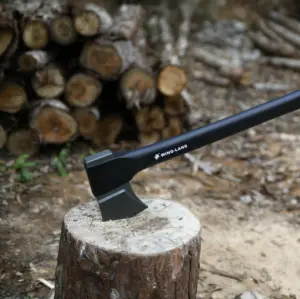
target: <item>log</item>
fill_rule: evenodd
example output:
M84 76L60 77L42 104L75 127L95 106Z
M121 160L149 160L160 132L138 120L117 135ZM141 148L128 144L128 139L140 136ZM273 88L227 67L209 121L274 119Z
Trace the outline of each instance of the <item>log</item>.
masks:
M34 92L35 90L36 95L42 98L55 98L61 96L64 91L66 82L64 73L61 68L54 63L51 62L46 66L42 69L36 71L32 79L32 85Z
M113 23L112 17L104 7L100 7L97 3L87 3L84 7L80 8L74 8L73 13L74 17L74 25L77 32L81 35L86 37L90 37L95 36L100 34L102 35L106 34L111 27Z
M166 127L163 128L162 133L162 137L163 139L167 139L181 134L184 133L182 120L178 117L168 117L167 122L168 122Z
M157 142L161 140L161 134L159 133L160 132L154 131L150 133L139 133L138 138L141 145L144 146L152 144Z
M179 94L187 87L188 81L188 77L186 72L182 67L178 65L174 65L170 64L171 65L167 65L163 66L158 75L157 84L157 86L161 93L166 96L175 96Z
M99 208L95 201L80 205L67 212L63 221L55 277L55 292L54 299L69 298L83 299L110 298L136 298L151 299L158 298L171 299L196 298L198 279L200 270L201 228L199 220L184 206L174 201L159 199L146 199L142 200L149 206L146 210L131 219L103 222Z
M72 75L67 82L64 95L67 103L72 106L77 107L84 107L92 105L100 95L102 91L103 86L100 80L90 74L80 72Z
M214 72L209 71L207 70L201 71L195 70L193 73L193 75L194 79L199 80L200 80L209 84L218 86L222 87L226 87L230 86L231 82L230 79L219 75Z
M131 41L110 41L99 38L92 41L86 42L84 46L80 55L80 63L82 67L88 70L92 71L96 73L104 80L115 80L131 66L135 59L135 51L133 45Z
M144 19L145 15L145 10L141 5L135 4L121 4L116 14L115 14L113 23L108 33L109 39L121 39L134 41L136 37L137 33L139 29L143 24Z
M295 19L292 18L284 15L281 13L274 11L273 11L269 14L269 18L278 24L280 24L285 27L288 28L296 33L300 34L300 22Z
M150 104L154 102L156 98L156 79L151 71L146 68L139 67L137 66L133 66L126 71L121 77L120 82L120 86L121 92L126 103L126 107L129 109L136 108L140 109L141 105L145 105Z
M264 57L261 59L260 60L261 63L265 63L276 67L284 68L288 68L296 71L300 71L300 59L296 59L283 57L278 57L274 56L272 57Z
M27 105L28 101L27 93L23 85L24 84L19 83L18 80L7 80L3 82L2 82L0 86L0 111L11 113L16 113L18 112Z
M23 42L27 48L32 49L42 49L46 47L50 41L52 37L55 37L57 33L60 34L65 35L66 27L61 31L61 28L58 29L56 26L57 24L55 20L66 14L68 10L68 6L65 1L61 0L53 0L51 1L43 1L40 6L34 10L30 11L25 11L23 14L23 18L21 22L22 38ZM54 20L55 21L54 28L52 24Z
M8 59L10 59L16 52L18 48L19 44L20 33L19 30L17 21L12 11L13 10L7 10L3 5L0 9L0 56L4 63L8 62L3 60Z
M164 100L164 111L166 115L171 116L183 116L186 114L187 110L186 104L184 99L181 94L180 94L173 97L165 97Z
M77 32L74 25L72 18L68 15L64 14L65 15L60 15L54 18L51 22L49 26L49 30L51 38L54 42L60 45L65 46L73 44L76 41L77 37Z
M97 126L97 123L100 118L100 113L98 108L93 106L89 107L81 108L75 108L72 114L78 125L80 135L86 139L91 139Z
M241 68L230 63L230 61L224 58L221 58L202 48L195 48L193 51L193 55L195 59L199 60L206 65L212 67L217 70L219 74L230 79L233 82L240 84L242 83L246 75L246 72Z
M280 56L295 58L299 56L298 52L295 47L287 43L279 43L270 39L261 32L259 32L249 31L248 34L256 46L266 53L273 55Z
M56 99L44 99L37 102L33 107L30 112L29 121L30 128L34 129L37 133L41 143L56 144L62 144L71 140L76 137L78 131L78 127L77 123L70 113L70 109L62 102Z
M28 154L29 156L33 156L37 154L39 151L40 147L39 140L36 133L32 130L23 128L25 129L21 129L14 131L12 131L7 138L6 147L10 154L14 155L15 156L19 156L23 154Z
M4 126L0 125L0 150L5 146L7 138L7 133L3 127Z
M55 59L55 55L53 53L42 50L28 50L30 51L26 51L19 56L17 61L18 67L18 71L23 72L33 72L39 69L43 68L48 64Z
M135 117L137 127L141 133L151 133L154 131L158 131L162 130L165 126L166 125L164 112L163 109L155 105L156 106L148 106L144 107L137 111Z
M122 130L122 128L124 124L123 120L120 115L119 115L113 114L115 115L110 115L105 117L105 118L98 120L96 127L93 133L92 140L92 141L95 145L99 147L104 146L110 146L116 143L116 141L118 137Z

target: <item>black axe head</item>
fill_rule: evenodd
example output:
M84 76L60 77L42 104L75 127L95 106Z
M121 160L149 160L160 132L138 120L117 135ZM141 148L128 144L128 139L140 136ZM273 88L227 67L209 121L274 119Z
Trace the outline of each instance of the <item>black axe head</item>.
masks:
M147 205L142 202L134 192L130 184L130 181L135 174L134 168L130 159L125 157L122 153L114 153L108 149L99 153L89 156L84 159L84 164L85 168L92 192L96 198L100 207L103 221L123 219L132 217L146 209Z
M252 127L300 108L300 91L296 91L286 95L210 124L190 131L185 133L130 152L118 152L114 153L108 150L86 157L84 161L85 167L92 191L98 201L102 215L103 221L127 218L134 216L148 207L136 196L130 185L130 181L138 172L151 166L165 161L176 156L178 156L245 130Z

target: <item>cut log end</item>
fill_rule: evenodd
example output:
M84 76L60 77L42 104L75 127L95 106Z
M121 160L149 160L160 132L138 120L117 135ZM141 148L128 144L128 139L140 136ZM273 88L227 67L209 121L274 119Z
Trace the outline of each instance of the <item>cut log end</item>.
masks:
M32 85L34 89L34 90L39 97L46 98L54 98L59 96L64 92L65 86L65 79L63 74L60 68L59 68L54 65L50 64L43 69L36 71L32 80Z
M69 16L64 16L64 15L58 17L54 19L50 26L50 31L52 39L57 43L61 45L69 45L75 42L77 37L77 33L74 26L73 21Z
M20 111L27 103L27 95L26 91L23 86L13 82L5 82L0 88L0 111L1 111L9 113L16 113Z
M32 72L45 66L52 59L52 55L49 53L42 50L31 50L21 54L18 58L18 63L19 71L24 72Z
M94 132L97 126L97 123L100 118L100 113L96 107L86 107L84 108L75 108L72 114L77 123L79 128L79 132L81 136L88 139L92 138Z
M8 49L13 41L14 37L14 33L13 29L9 28L1 28L0 31L0 56L2 56Z
M117 78L126 70L127 70L133 61L134 60L133 47L131 42L127 42L119 41L115 42L99 41L95 40L95 41L87 43L84 47L80 57L80 62L83 67L95 72L99 74L103 79L108 80L113 80Z
M44 48L48 44L49 38L49 34L48 29L46 25L40 21L36 20L34 20L26 23L23 29L23 36L22 34L24 44L29 48L32 49L40 49Z
M155 132L147 133L140 133L139 136L139 140L141 145L144 146L152 144L157 142L160 141L161 137L161 134L159 132L153 131Z
M136 119L136 123L138 128L140 132L146 133L150 133L154 131L158 131L162 130L165 126L165 120L164 113L163 109L157 106L152 106L154 107L144 107L137 111L135 119Z
M75 24L75 28L80 35L85 36L94 36L100 32L101 21L96 13L92 11L83 11L75 17L74 24Z
M167 115L172 116L177 116L184 115L186 112L187 111L185 101L181 95L182 94L180 94L173 97L166 97L164 100L164 110Z
M100 147L105 146L109 146L115 144L118 137L122 129L123 125L123 120L120 116L116 115L111 115L107 117L98 121L92 137L92 141L96 146Z
M163 94L166 96L173 96L177 95L183 90L186 88L188 81L188 77L186 73L181 67L174 65L167 65L160 71L157 84L158 84L158 88L161 92Z
M155 101L156 91L156 81L154 76L149 72L145 70L138 68L134 67L126 71L122 76L120 84L123 96L124 96L126 103L128 109L135 107L140 107L141 104L150 104Z
M168 124L162 131L162 137L163 139L167 139L181 134L184 133L182 120L178 117L169 117L168 120Z
M7 134L5 130L1 124L0 127L0 150L5 146L7 139Z
M93 201L76 207L71 210L65 215L62 230L55 277L55 299L67 297L80 299L87 298L95 299L100 296L107 298L129 298L133 296L137 298L170 298L174 299L189 298L196 298L200 264L199 260L201 248L201 227L198 219L184 206L176 202L160 199L142 199L149 207L144 211L131 219L103 222L97 202Z
M30 127L35 130L38 134L40 142L47 143L58 144L62 144L69 141L76 135L78 128L77 122L75 120L70 114L67 108L63 103L57 100L49 101L43 99L40 106L36 107L32 113L30 121Z
M22 130L13 131L13 132L9 134L8 139L7 137L6 147L10 154L14 155L15 156L19 156L23 154L28 154L29 156L33 156L37 154L39 151L40 146L39 141L37 135L33 130L27 129L20 129Z
M90 105L94 103L95 101L100 95L102 91L102 82L95 78L90 75L82 73L77 73L72 76L69 80L66 85L65 94L65 98L68 104L77 107L85 107Z

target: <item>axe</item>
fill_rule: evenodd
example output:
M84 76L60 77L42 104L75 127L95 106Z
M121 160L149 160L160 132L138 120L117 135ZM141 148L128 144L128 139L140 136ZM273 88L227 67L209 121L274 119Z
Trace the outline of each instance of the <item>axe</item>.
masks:
M88 156L84 158L84 165L93 195L94 195L99 205L103 221L123 219L132 217L138 214L147 208L146 204L142 202L134 192L130 184L130 180L139 172L154 165L168 160L240 132L300 108L300 90L297 90L281 97L272 100L239 113L199 128L197 128L182 134L147 146L141 147L131 151L124 151L114 152L107 150Z

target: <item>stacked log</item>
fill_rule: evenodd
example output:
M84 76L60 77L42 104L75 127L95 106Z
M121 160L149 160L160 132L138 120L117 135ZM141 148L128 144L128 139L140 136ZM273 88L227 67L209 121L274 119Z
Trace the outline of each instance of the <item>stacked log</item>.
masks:
M186 127L185 119L189 111L187 96L188 77L185 69L176 61L168 59L166 51L154 64L148 51L150 41L145 32L144 27L146 16L145 10L139 4L121 4L113 14L96 3L88 3L80 7L73 7L63 1L40 1L39 5L15 6L11 3L1 5L0 42L0 149L5 149L13 155L24 153L31 155L38 154L40 145L55 144L60 145L82 139L99 147L107 147L114 146L126 137L127 132L135 132L135 138L142 145L149 144L182 133ZM161 42L168 43L167 38L162 38ZM10 119L14 118L13 125Z

